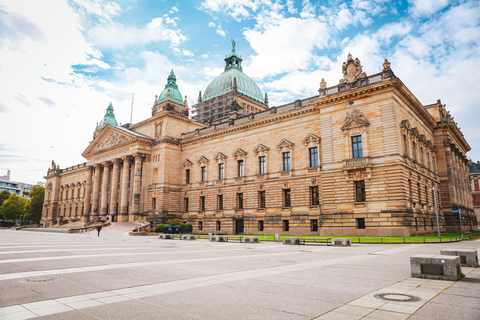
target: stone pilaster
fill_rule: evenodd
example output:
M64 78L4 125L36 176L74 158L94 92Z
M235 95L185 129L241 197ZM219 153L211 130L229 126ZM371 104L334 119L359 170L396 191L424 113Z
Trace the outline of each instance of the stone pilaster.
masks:
M133 212L134 214L138 214L140 210L141 187L141 182L142 164L142 160L144 156L143 154L136 154L135 157L134 177L133 186Z
M130 158L131 157L127 156L123 158L123 170L122 175L121 192L121 196L120 215L124 215L128 214L128 188L129 184Z
M87 171L86 188L84 198L84 210L83 215L86 217L90 216L91 212L91 203L92 175L92 167L89 167Z
M98 216L99 214L99 202L100 182L100 177L101 165L96 163L95 167L95 171L93 183L92 202L92 215L94 216Z
M117 207L118 195L119 185L120 175L119 177L120 171L120 159L115 159L113 162L113 168L112 177L111 190L110 207L109 214L112 216L116 214L117 214Z
M100 214L102 217L106 216L107 212L108 202L108 187L110 163L109 162L105 162L102 164L103 168L102 182L101 193L101 197Z

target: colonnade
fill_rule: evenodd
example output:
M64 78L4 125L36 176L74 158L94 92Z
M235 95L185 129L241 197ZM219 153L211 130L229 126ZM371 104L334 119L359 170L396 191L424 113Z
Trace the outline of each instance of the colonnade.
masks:
M110 216L119 215L140 214L142 173L142 165L144 164L145 154L138 153L111 160L89 166L87 173L86 191L84 202L84 210L83 215L96 217L110 215Z

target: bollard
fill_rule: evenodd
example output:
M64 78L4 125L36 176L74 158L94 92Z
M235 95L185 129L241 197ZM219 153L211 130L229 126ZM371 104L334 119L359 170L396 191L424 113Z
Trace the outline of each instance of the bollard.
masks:
M403 243L405 243L405 237L403 237Z
M381 239L381 243L383 243L383 236Z
M450 235L450 242L452 242L452 237Z
M360 238L358 238L358 243L360 243Z
M457 234L455 237L455 241L457 241Z
M423 237L423 243L425 243L425 237Z

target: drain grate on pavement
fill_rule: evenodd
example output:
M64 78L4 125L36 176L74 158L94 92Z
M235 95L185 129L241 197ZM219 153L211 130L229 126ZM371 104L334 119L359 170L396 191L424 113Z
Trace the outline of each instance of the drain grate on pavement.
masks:
M387 301L402 302L416 302L421 300L420 298L412 295L397 293L383 293L381 294L375 294L375 298L376 298Z
M28 278L24 280L23 280L20 282L27 283L32 283L45 282L54 281L59 279L59 277L36 277L34 278Z

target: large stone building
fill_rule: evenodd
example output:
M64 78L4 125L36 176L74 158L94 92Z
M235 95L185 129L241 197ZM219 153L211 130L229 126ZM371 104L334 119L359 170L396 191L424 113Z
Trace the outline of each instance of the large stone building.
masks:
M89 219L105 218L107 214L115 221L148 221L155 225L175 216L193 225L195 233L226 233L340 235L411 235L436 232L435 198L432 187L438 188L441 229L445 231L460 231L458 215L452 214L452 210L462 209L464 230L477 224L469 189L466 153L470 148L458 127L439 100L436 104L424 106L393 72L387 59L380 73L368 76L363 71L359 60L349 55L342 68L343 76L338 85L328 87L322 78L318 95L271 108L258 87L241 69L241 58L233 51L225 60L225 71L210 84L193 109L192 119L188 118L189 110L177 87L175 75L171 72L164 90L155 100L150 118L135 124L118 126L111 105L95 131L93 140L83 154L88 162L62 170L53 163L47 175L43 221L78 218Z
M469 172L471 193L473 201L474 211L476 215L477 219L477 221L480 221L480 161L475 162L472 162L472 164L469 168L468 171ZM480 224L476 227L480 228Z

